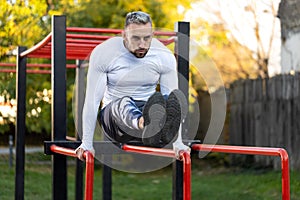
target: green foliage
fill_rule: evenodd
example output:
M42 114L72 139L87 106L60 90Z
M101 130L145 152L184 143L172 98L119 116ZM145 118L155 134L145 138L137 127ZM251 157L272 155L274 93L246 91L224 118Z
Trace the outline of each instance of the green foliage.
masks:
M0 44L1 48L0 53L0 58L1 60L17 46L32 46L42 38L48 33L50 29L48 21L43 18L45 14L47 9L47 5L43 2L39 1L30 1L30 4L26 6L24 1L17 1L14 5L5 0L0 0L1 9L0 10Z
M26 112L27 110L26 117L27 117L26 124L27 130L30 132L42 133L47 132L45 133L50 133L51 129L51 94L50 75L38 74L27 74L27 88L26 93L27 99Z
M30 47L38 42L49 33L51 27L50 26L49 21L45 15L47 12L47 5L43 2L35 0L30 2L28 5L23 1L18 1L14 4L9 3L8 1L0 0L0 7L1 5L0 14L0 61L14 63L15 61L14 51L17 46L25 46ZM14 73L2 73L0 80L0 96L4 98L4 102L11 103L9 102L15 98L15 92L16 78ZM35 97L39 87L44 85L42 84L35 84L43 82L44 77L38 76L36 77L28 75L27 80L29 86L27 92L27 99ZM27 103L28 119L27 123L29 131L39 131L43 128L43 123L41 119L35 121L36 117L31 118L30 112L34 109L32 104ZM4 125L1 125L0 134L11 129L6 125L15 123L15 119L11 120L11 115L7 118L4 118ZM41 112L45 114L47 113Z

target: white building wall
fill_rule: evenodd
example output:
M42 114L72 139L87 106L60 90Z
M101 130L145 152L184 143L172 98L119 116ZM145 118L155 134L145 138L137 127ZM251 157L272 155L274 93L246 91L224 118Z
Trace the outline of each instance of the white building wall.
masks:
M286 40L285 42L282 42L281 53L281 72L284 73L289 73L292 71L300 71L300 33L294 33L296 34L291 34Z

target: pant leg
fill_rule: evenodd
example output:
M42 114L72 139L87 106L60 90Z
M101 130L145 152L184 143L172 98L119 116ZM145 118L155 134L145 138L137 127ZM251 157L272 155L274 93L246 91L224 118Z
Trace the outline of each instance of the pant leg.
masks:
M142 108L145 102L135 102L132 98L128 97L123 97L123 98L113 101L100 111L100 122L105 133L108 137L119 142L127 142L131 140L141 140L142 132L141 130L136 129L136 125L133 124L138 118L142 116Z

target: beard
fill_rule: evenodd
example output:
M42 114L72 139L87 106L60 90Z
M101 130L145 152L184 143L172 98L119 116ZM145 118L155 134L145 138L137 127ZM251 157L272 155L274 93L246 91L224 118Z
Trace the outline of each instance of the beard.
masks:
M138 58L142 58L145 57L145 56L147 53L149 49L144 48L140 48L140 49L135 50L132 52L131 50L131 52L134 56Z

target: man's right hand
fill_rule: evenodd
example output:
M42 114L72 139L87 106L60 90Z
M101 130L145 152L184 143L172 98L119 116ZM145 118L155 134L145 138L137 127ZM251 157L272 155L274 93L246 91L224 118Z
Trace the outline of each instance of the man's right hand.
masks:
M83 161L85 161L83 154L84 154L85 150L81 148L78 148L76 151L77 158Z
M77 156L77 158L83 161L85 161L84 154L85 151L87 151L82 148L80 146L79 148L75 150L75 152ZM95 150L93 149L88 151L91 153L92 153L93 157L95 157Z

